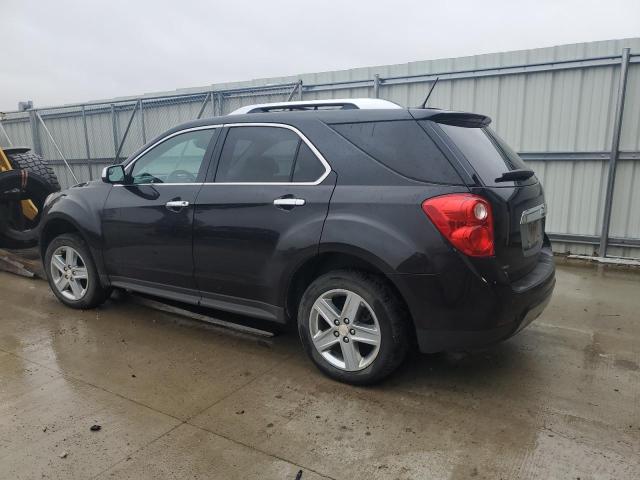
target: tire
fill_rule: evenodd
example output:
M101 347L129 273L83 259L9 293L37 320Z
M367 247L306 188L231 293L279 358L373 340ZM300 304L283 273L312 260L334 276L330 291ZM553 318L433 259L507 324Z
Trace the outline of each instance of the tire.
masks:
M111 294L111 288L105 288L101 285L96 267L90 252L82 238L76 234L63 234L54 238L47 247L44 259L44 268L51 289L58 299L67 306L77 309L89 309L97 307L105 301ZM70 258L63 256L64 249L70 248L77 252L81 262L77 262L77 270L80 274L83 264L86 271L86 282L83 278L77 280L83 289L83 293L73 298L74 292L70 287L62 290L56 285L54 276L59 277L62 271L51 263L55 253L58 258Z
M305 351L320 370L333 379L355 385L364 385L376 383L388 376L402 363L409 349L409 339L408 332L409 318L405 308L395 292L382 278L364 272L352 270L338 270L323 275L315 280L304 293L298 309L298 330ZM320 314L316 306L321 299L327 300L334 310L328 314ZM349 311L355 311L346 305L350 298L354 299L349 305L359 304L359 308L355 319L348 319ZM319 345L322 341L333 345L321 352L314 342L314 337ZM326 318L338 312L338 325ZM358 352L354 358L350 346Z
M39 175L42 178L49 184L52 192L61 190L61 188L56 175L54 171L47 161L43 159L40 155L30 151L25 153L11 153L7 154L7 157L14 169L20 169L27 170L31 173Z
M0 204L0 247L11 248L27 248L35 246L38 240L38 226L45 199L49 194L60 190L59 182L52 168L42 157L32 152L24 153L5 153L14 170L25 170L32 174L37 175L43 182L33 183L28 184L26 195L38 209L39 213L33 221L22 217L19 201L15 200Z

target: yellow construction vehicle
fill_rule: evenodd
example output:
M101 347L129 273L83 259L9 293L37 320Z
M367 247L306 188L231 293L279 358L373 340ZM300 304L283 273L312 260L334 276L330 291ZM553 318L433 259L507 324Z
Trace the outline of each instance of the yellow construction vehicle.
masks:
M51 193L60 189L57 178L53 170L43 158L25 147L0 148L0 248L26 248L36 245L38 236L38 226L45 199Z

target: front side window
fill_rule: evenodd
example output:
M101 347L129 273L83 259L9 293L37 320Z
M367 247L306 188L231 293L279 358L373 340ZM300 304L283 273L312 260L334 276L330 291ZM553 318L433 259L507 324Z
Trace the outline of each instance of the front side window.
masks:
M131 171L132 182L136 184L159 183L195 183L203 165L204 156L216 129L206 129L179 134L161 143L140 157L135 163Z
M324 166L297 134L288 129L278 127L258 126L230 127L222 151L215 181L219 183L286 183L294 181L299 182L312 182L318 179L324 171Z

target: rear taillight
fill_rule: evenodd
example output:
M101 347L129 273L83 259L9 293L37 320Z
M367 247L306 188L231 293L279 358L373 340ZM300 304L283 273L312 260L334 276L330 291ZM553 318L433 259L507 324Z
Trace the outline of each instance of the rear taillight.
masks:
M494 238L493 219L491 207L487 201L476 195L463 193L443 195L425 200L422 204L422 209L444 237L448 239L455 248L467 255L477 257L494 256Z

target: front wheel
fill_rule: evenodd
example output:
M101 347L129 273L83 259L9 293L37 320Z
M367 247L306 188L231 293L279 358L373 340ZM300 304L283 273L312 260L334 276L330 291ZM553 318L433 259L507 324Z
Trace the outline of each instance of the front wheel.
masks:
M393 372L405 358L408 348L407 325L408 317L402 303L393 289L382 278L359 271L334 271L319 277L306 289L299 307L298 320L299 333L305 350L319 369L329 376L342 382L361 385L374 383L381 380Z
M94 308L104 302L110 294L110 290L101 286L98 273L89 250L81 237L75 234L62 234L51 241L46 250L44 264L46 274L52 291L61 302L70 307L80 309Z

